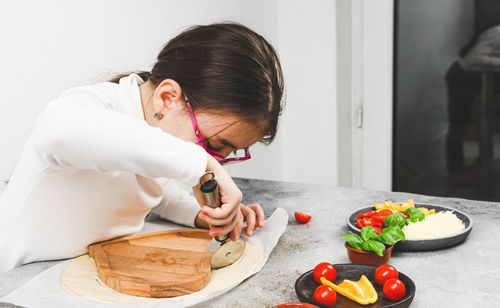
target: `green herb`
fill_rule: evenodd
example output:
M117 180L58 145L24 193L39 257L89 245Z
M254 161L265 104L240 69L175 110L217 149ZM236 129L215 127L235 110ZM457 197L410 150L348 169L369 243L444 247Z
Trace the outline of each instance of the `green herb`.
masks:
M425 219L425 214L421 211L416 208L408 208L405 212L406 214L410 216L409 220L407 221L414 222L420 221Z
M374 227L372 226L367 226L361 229L361 237L363 241L365 241L372 240L377 238Z
M404 214L400 212L397 212L388 216L384 219L383 224L386 227L391 227L395 226L401 228L406 224L406 218Z
M358 235L350 231L348 234L344 234L340 236L348 243L349 247L350 246L357 249L362 250L363 239Z
M404 242L405 241L405 237L404 232L398 227L394 226L392 227L388 227L383 229L377 237L377 240L383 243L388 245L392 245L400 241Z
M361 236L357 235L350 231L349 233L340 236L347 242L350 247L361 250L368 251L373 251L378 255L382 257L387 245L392 245L400 241L405 241L405 237L403 232L400 228L396 226L384 228L378 236L376 235L375 230L373 226L367 226L361 229Z
M362 245L362 250L367 251L372 251L374 252L381 257L383 257L383 252L384 252L386 248L384 244L375 240L366 240Z

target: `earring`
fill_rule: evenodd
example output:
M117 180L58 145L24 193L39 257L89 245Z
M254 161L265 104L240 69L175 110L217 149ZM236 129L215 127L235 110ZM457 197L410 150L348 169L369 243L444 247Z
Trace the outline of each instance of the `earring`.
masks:
M164 116L160 111L159 113L155 113L154 115L154 119L155 118L158 120L162 120Z

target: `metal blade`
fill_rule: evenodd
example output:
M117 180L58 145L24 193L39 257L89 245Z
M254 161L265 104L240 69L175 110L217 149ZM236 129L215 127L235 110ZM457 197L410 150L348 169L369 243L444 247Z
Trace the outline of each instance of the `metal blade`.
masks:
M208 250L212 253L213 253L220 247L221 243L222 242L217 241L214 236L214 238L212 238L212 239L208 245Z
M246 246L246 242L240 239L236 240L238 241L233 241L229 240L220 245L213 255L211 259L211 265L212 269L216 269L224 267L232 264L241 257L244 251Z

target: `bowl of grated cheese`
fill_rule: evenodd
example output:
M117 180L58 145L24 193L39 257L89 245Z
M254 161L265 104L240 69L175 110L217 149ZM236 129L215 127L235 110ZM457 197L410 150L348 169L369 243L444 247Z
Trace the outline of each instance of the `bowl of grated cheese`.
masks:
M423 220L415 222L411 222L402 228L405 235L406 239L434 239L454 235L460 233L465 230L465 224L451 211L442 211L432 215L429 215Z
M458 210L440 205L424 203L415 203L415 207L424 207L430 209L435 209L436 214L426 216L424 220L408 224L402 228L406 238L405 242L400 242L396 243L394 250L403 251L425 251L442 249L460 244L465 240L472 230L473 223L469 216ZM357 214L374 209L373 207L365 207L352 213L347 219L347 225L350 231L359 234L361 230L356 226Z

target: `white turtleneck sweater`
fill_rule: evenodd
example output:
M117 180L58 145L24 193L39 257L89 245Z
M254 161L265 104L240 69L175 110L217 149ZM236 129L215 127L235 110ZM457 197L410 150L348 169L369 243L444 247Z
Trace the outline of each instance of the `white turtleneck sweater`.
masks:
M70 258L86 253L89 244L140 231L143 227L144 219L151 210L162 217L178 223L193 226L196 215L200 208L193 196L176 186L175 180L193 186L206 169L207 154L201 147L177 138L147 124L143 116L139 85L144 81L138 76L133 74L121 79L119 84L103 83L70 89L49 104L39 118L8 184L0 197L0 272L34 261Z

